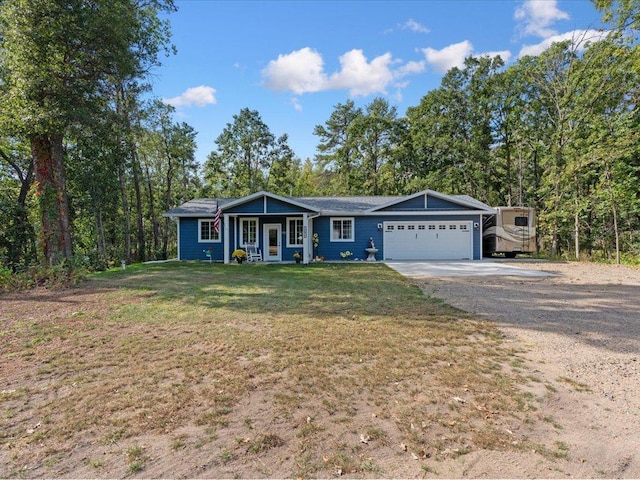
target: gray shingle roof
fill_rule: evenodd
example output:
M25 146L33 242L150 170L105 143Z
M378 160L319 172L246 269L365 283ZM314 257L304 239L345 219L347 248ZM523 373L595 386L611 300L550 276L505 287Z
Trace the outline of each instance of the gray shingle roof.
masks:
M317 211L330 212L363 212L367 210L402 198L403 197L385 196L356 196L354 197L295 197L297 201L313 208Z
M175 208L164 214L164 216L199 216L197 215L206 216L214 216L218 206L219 206L224 210L224 206L229 203L236 200L236 198L216 199L200 198L191 200Z
M344 196L342 197L281 197L307 206L316 212L331 213L345 213L356 214L365 212L371 209L403 200L407 196ZM226 205L236 202L239 198L212 199L201 198L189 201L178 207L171 210L163 215L168 217L181 216L214 216L219 205L224 210ZM467 195L443 195L464 204L474 206L482 210L491 209L491 207Z

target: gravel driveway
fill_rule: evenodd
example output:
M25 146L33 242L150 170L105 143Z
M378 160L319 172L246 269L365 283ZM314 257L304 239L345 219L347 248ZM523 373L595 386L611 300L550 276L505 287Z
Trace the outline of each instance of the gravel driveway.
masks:
M522 459L476 461L467 472L468 476L519 477L609 477L640 478L640 269L584 263L554 263L535 261L506 261L504 265L521 267L528 271L547 272L553 276L442 276L412 275L413 280L429 295L443 299L453 306L497 322L507 341L520 348L525 347L529 367L546 382L552 382L556 390L545 398L542 409L558 426L557 441L568 445L568 458L559 461L552 467L543 463Z

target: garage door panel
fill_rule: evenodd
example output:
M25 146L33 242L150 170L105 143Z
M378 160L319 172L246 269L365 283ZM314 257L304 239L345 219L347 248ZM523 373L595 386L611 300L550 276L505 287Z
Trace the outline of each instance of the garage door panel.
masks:
M461 221L423 222L385 222L384 227L384 258L392 260L454 259L470 259L472 255L472 237L470 221Z

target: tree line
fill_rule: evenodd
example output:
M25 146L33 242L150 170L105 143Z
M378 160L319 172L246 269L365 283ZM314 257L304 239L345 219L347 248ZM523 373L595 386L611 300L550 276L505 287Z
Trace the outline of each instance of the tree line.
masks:
M632 1L594 0L607 19L616 25L604 41L581 38L553 45L540 55L524 57L507 67L499 57L466 58L463 66L446 72L439 87L426 93L418 105L408 108L404 117L385 98L377 98L360 108L351 99L337 105L326 122L313 130L318 140L316 157L302 161L289 146L287 135L274 136L256 111L245 107L225 126L203 166L195 162L195 131L187 123L175 121L173 108L153 98L146 79L163 53L172 53L169 24L159 16L176 9L171 0L69 0L65 2L3 0L0 19L0 264L15 271L37 263L51 265L78 260L96 269L119 263L170 258L176 251L175 227L162 213L190 199L205 196L240 196L264 189L283 196L408 194L428 188L446 193L470 195L490 205L532 205L539 213L539 248L550 255L603 256L612 259L640 256L640 167L638 102L640 53L637 41L639 7Z

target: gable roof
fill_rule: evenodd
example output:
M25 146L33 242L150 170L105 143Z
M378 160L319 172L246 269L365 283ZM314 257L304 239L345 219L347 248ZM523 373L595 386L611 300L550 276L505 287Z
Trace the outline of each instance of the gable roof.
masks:
M376 212L421 196L430 196L453 203L462 207L470 208L474 210L480 210L486 213L495 214L495 209L467 195L450 195L437 192L433 190L427 189L412 195L397 197L388 197L392 199L388 202L378 206L373 207L366 212L371 213Z
M300 202L301 199L297 197L285 197L268 192L264 191L260 191L241 198L234 199L223 206L223 211L225 208L227 209L246 203L250 202L258 198L262 197L266 197L270 198L296 206L301 208L313 211L318 211L311 206L305 204Z
M370 214L383 213L381 210L415 198L423 195L427 195L454 203L463 207L484 213L495 214L495 209L467 195L449 195L430 190L425 190L415 194L406 196L351 196L329 197L285 197L264 191L257 192L244 197L220 199L211 199L203 198L191 200L167 212L162 216L169 217L193 217L214 216L219 206L223 210L247 203L264 196L284 202L302 208L325 215L334 214Z

